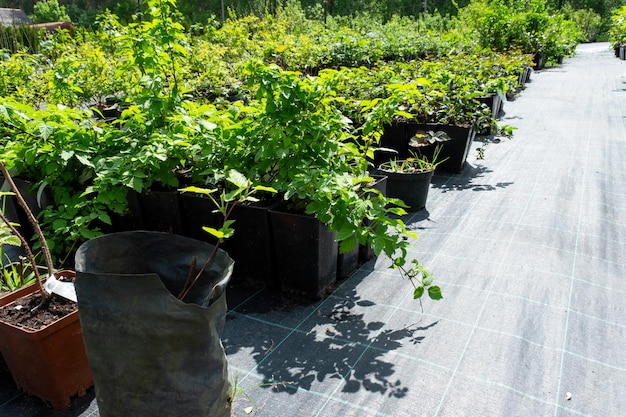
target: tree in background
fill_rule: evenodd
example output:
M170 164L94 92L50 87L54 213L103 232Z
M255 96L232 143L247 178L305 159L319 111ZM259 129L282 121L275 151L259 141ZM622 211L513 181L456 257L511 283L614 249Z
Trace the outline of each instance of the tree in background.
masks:
M567 5L571 6L575 10L579 10L590 9L604 18L610 17L612 10L620 6L624 3L623 0L547 0L548 5L553 8L559 10Z
M33 14L30 19L35 23L40 23L64 21L71 21L70 17L66 14L65 6L59 5L58 0L46 0L38 2L34 6Z
M394 16L409 16L416 17L426 13L437 13L443 16L456 16L459 10L477 0L177 0L178 8L190 23L206 23L212 15L221 22L223 13L244 16L250 14L261 16L274 13L292 3L303 8L308 17L323 20L325 13L329 16L349 16L357 14L365 14L386 22ZM550 10L565 12L569 8L574 11L585 10L573 20L582 23L584 31L590 34L589 39L592 40L598 37L597 32L607 34L612 11L624 4L624 0L540 0ZM62 5L73 22L81 26L89 26L94 24L97 15L108 9L117 15L122 22L128 22L136 12L143 10L145 0L56 0ZM34 11L35 4L49 2L33 0L0 0L0 7L19 8L31 15ZM526 4L527 1L508 0L503 2L509 7L516 8L515 3ZM598 30L596 14L601 17L602 23ZM567 15L572 16L569 11Z
M571 5L568 4L561 10L564 16L575 22L577 26L583 33L588 42L596 42L603 32L606 34L608 27L607 28L608 21L603 20L600 14L591 9L573 9Z

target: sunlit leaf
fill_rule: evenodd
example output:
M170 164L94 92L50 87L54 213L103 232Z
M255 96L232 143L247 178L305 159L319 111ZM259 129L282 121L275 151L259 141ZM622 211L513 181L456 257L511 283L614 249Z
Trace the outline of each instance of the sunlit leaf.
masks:
M191 192L199 194L208 195L212 194L214 192L218 190L216 189L211 189L203 188L195 186L190 186L178 190L181 192Z
M255 186L254 189L256 191L263 191L273 193L277 193L277 190L275 189L276 188L259 185L257 186Z
M54 127L43 123L39 125L39 131L43 139L46 140L51 136L54 131Z
M203 231L204 231L210 234L220 240L222 240L224 237L225 236L223 231L211 227L205 226L202 227Z
M242 188L246 188L250 186L250 182L244 175L237 171L233 169L231 169L228 174L227 179L228 181L237 187Z

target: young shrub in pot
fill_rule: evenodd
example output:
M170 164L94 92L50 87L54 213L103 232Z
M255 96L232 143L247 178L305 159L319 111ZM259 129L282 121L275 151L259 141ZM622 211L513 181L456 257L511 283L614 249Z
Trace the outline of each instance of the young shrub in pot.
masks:
M387 193L389 197L400 199L406 206L409 211L418 211L425 208L431 180L438 164L446 160L437 161L442 146L437 144L434 155L431 162L426 156L417 155L403 160L392 160L384 163L379 166L379 170L387 176ZM434 132L430 132L433 137L442 138L445 136L435 136ZM446 136L444 132L437 132L437 134L442 134Z
M84 396L87 389L94 384L85 353L79 319L75 301L58 301L56 292L72 298L72 284L60 281L73 277L73 272L55 272L52 266L52 260L44 237L39 225L2 162L0 168L5 179L11 186L17 200L26 213L40 240L48 270L48 275L45 284L37 267L30 268L36 277L36 283L11 292L0 299L0 306L3 318L0 322L0 349L18 387L28 393L36 396L49 403L57 410L67 407L74 395ZM3 222L20 241L29 259L30 265L35 265L34 256L26 240L6 217L0 213ZM37 318L37 312L47 310L56 318L50 322L33 328L33 324L13 324L30 322L30 318ZM64 312L55 313L59 309Z
M227 311L225 291L233 270L233 261L219 245L233 234L233 222L229 217L234 207L244 201L250 201L255 191L274 191L266 187L254 186L241 174L233 170L225 178L231 190L222 189L215 198L216 190L188 187L180 191L204 194L212 200L224 220L221 228L204 227L218 242L214 245L181 236L159 232L135 231L114 233L93 239L81 245L76 256L77 279L76 284L81 320L88 357L94 375L99 412L102 417L141 415L212 417L228 417L232 413L227 359L220 339Z

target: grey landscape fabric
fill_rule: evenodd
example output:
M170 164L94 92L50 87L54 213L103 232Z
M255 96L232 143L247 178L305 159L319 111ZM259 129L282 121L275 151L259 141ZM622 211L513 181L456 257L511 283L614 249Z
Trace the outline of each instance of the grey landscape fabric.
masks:
M443 417L480 416L626 416L626 219L626 136L624 128L626 88L626 62L617 59L606 43L581 45L575 58L565 60L564 65L533 74L526 90L514 102L505 102L503 123L516 127L513 139L487 145L485 160L477 160L473 149L461 175L435 175L426 208L406 220L421 238L414 244L414 255L432 269L446 299L439 302L424 301L423 308L411 298L411 286L386 268L385 259L364 266L323 302L313 305L283 307L263 292L234 305L223 336L231 366L249 399L242 395L235 402L236 415L275 416Z

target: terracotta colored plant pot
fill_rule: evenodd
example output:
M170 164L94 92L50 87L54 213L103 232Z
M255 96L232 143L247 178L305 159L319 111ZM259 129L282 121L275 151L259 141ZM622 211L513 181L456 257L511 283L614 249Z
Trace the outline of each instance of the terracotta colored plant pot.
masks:
M28 394L36 396L48 403L56 410L61 410L70 405L73 395L83 396L93 384L93 378L88 363L84 347L78 312L76 311L39 330L31 331L0 321L0 351L18 387ZM0 307L4 307L17 299L37 291L37 285L33 284L8 294L0 299Z

